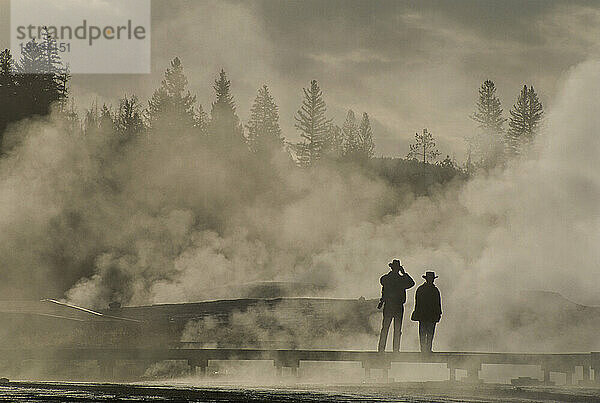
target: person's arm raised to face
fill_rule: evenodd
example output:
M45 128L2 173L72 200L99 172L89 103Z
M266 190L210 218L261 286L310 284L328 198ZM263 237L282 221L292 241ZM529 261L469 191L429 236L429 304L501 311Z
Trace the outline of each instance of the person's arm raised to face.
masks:
M403 266L400 266L400 271L406 282L405 286L406 288L407 289L412 288L415 284L415 283L411 276L404 270Z

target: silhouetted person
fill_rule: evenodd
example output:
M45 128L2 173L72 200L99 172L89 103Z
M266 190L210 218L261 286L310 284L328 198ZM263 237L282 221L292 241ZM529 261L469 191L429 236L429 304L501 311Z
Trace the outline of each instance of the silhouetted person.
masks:
M395 259L389 264L391 271L379 279L382 286L382 295L378 307L379 310L383 305L383 320L378 347L379 352L385 351L389 329L392 321L394 321L393 351L396 352L400 350L400 344L401 330L404 311L404 304L406 300L406 289L413 287L415 283L411 276L405 272L399 260Z
M411 320L419 322L419 333L421 352L426 353L432 352L432 343L437 322L439 322L442 314L441 307L441 299L439 289L434 285L434 281L437 277L434 272L429 271L422 277L427 281L418 287L415 296L415 306L414 311L411 316Z

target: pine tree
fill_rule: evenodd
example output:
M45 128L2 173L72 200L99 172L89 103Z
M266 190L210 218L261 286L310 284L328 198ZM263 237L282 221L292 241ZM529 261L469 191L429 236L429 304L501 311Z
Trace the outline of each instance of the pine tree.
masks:
M455 169L456 169L456 164L454 160L448 155L446 157L439 165L444 168Z
M464 170L467 175L471 175L473 173L474 169L474 167L472 161L472 155L470 151L469 150L467 160L465 163Z
M31 40L23 46L20 59L14 62L9 51L5 50L0 53L0 99L2 103L2 111L0 111L0 137L9 123L14 122L33 115L45 115L49 113L53 104L58 101L61 111L63 108L67 119L72 119L74 108L69 109L66 100L68 96L70 75L67 70L63 68L54 37L52 37L45 28L41 42Z
M33 115L45 115L49 113L52 105L58 101L61 108L67 110L68 105L66 101L69 91L68 84L70 77L68 70L63 67L56 43L56 39L44 28L42 41L38 43L33 39L23 46L20 60L15 64L16 78L18 89L17 97L21 111L20 118Z
M63 72L64 67L63 66L58 49L57 42L55 36L51 35L48 30L45 26L42 32L43 40L40 44L40 49L44 55L44 64L45 62L44 71L47 73L57 75Z
M39 45L39 49L42 54L42 65L40 78L43 83L42 96L43 102L49 106L55 102L59 101L59 109L67 115L70 114L67 100L68 96L68 85L70 78L68 70L63 67L55 37L49 33L47 27L44 27L42 32L43 40Z
M102 133L112 132L115 128L115 124L116 118L110 108L104 103L101 109L98 121L98 127Z
M321 154L326 141L329 128L332 121L326 117L326 105L323 99L323 95L316 80L312 80L309 88L303 88L304 98L302 104L295 117L296 122L295 127L299 130L303 141L296 145L297 155L298 161L301 166L309 166L313 165L321 158Z
M296 162L299 167L306 168L311 166L312 162L311 155L311 151L309 147L306 142L307 141L303 141L295 144L290 143L289 148L292 153L295 157Z
M17 84L13 72L13 60L10 51L7 49L0 53L0 138L0 155L1 153L2 138L5 130L9 123L13 121L18 116L17 108L19 105L17 97Z
M103 104L101 108L99 108L97 102L94 101L89 109L87 109L85 115L83 123L83 130L84 134L89 135L101 134L102 135L112 134L116 129L116 123L117 117L107 105Z
M97 130L99 126L100 116L97 101L93 101L91 107L85 111L85 115L83 121L83 133L86 135L91 134Z
M69 66L67 66L58 73L56 78L58 95L61 102L61 109L65 108L66 102L69 97L70 89L70 83L71 77Z
M477 165L486 168L491 168L501 162L504 152L503 139L504 123L506 120L503 116L500 99L496 95L496 88L494 82L490 80L485 80L479 90L479 98L476 106L476 110L471 118L478 123L478 131L474 136L469 139L472 149L476 156Z
M170 62L170 67L166 71L160 87L153 93L146 111L146 117L150 127L163 126L170 128L175 126L180 127L190 128L194 127L196 122L195 109L196 97L192 95L187 88L188 82L180 59L177 57Z
M236 148L240 148L245 142L243 136L243 130L236 112L236 108L234 100L230 90L230 83L224 70L220 70L219 77L215 82L214 87L216 98L212 105L211 114L211 121L209 127L209 134L212 138L214 143L227 149Z
M253 153L264 154L283 148L283 140L279 123L279 117L278 108L269 92L268 87L265 85L258 90L258 94L251 109L251 114L250 119L246 127L248 131L247 138L248 146Z
M349 110L342 129L344 137L344 151L343 155L345 160L359 162L363 162L368 160L374 156L374 143L372 130L367 112L363 114L361 122L358 125L354 112Z
M120 137L121 141L125 142L139 134L145 129L140 105L138 99L134 94L130 97L126 96L120 100L118 110L114 118L114 125L117 133Z
M62 116L64 121L68 124L68 128L71 134L77 134L81 133L81 122L76 108L74 99L70 98L70 102L67 100L61 100L59 113L60 112Z
M12 90L15 85L13 71L13 61L11 53L9 49L4 49L0 54L0 90L4 91L10 89Z
M501 134L503 131L503 126L506 119L502 117L503 111L501 107L501 103L499 99L496 95L496 88L494 82L490 80L485 80L479 90L479 99L476 105L476 110L472 116L472 119L476 121L481 129L487 133Z
M360 145L359 134L359 129L354 112L350 109L347 114L346 118L342 127L342 131L344 138L344 146L343 153L344 159L349 160L355 160L358 153Z
M531 135L530 141L534 141L534 136L539 133L539 131L542 121L544 115L543 106L539 100L538 96L532 85L528 90L529 110L529 124Z
M374 143L373 134L368 114L365 112L362 119L359 129L360 148L361 160L367 160L371 159L374 155L375 144Z
M440 153L436 148L436 144L432 134L425 128L421 134L417 133L415 135L415 143L410 146L410 150L406 158L420 160L425 164L436 160Z
M47 65L44 56L44 51L42 45L33 39L23 45L22 49L21 58L15 66L18 73L21 74L40 75L44 73Z
M170 119L168 116L171 102L170 97L164 85L162 85L153 92L152 96L148 102L148 106L144 113L149 127L156 127L161 121Z
M199 103L197 110L195 114L196 119L195 120L195 126L201 135L203 136L207 135L209 122L208 116L201 105Z
M45 54L42 45L34 40L31 40L23 46L20 60L14 65L17 72L16 78L18 86L18 91L17 98L19 101L21 112L19 118L36 115L45 115L49 113L51 96L51 90L48 88L50 81L47 74L47 63L45 59Z
M325 142L323 148L322 156L330 160L340 160L343 156L343 148L344 138L342 130L339 126L332 123L330 123L327 133Z
M12 80L13 66L13 61L11 53L9 49L6 49L0 52L0 79L3 79L7 77L11 77L10 80ZM5 82L1 80L0 84L4 84Z
M529 149L534 142L536 136L539 132L540 127L544 113L543 108L533 87L528 88L525 84L518 97L516 102L510 112L509 129L507 134L506 143L509 155L518 155L522 154Z

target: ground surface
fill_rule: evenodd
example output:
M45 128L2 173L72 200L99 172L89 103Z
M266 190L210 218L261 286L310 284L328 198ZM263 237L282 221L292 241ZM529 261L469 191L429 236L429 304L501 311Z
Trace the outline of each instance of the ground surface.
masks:
M514 387L507 385L490 384L480 385L452 384L440 382L342 385L285 384L266 386L216 385L199 387L182 384L163 384L157 385L129 384L68 383L62 382L14 382L0 387L0 401L25 401L34 402L43 401L66 402L123 401L183 401L206 402L241 401L256 402L400 402L591 402L600 402L600 389L585 388L535 387Z

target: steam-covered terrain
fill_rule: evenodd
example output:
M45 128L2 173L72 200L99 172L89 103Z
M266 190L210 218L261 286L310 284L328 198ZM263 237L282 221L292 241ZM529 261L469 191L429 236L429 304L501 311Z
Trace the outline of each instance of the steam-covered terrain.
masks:
M455 175L453 180L432 183L425 191L411 188L410 182L395 184L365 166L325 164L309 169L297 169L280 153L266 160L247 153L218 154L219 146L176 124L116 144L116 134L101 131L80 135L72 133L58 115L27 120L9 127L4 144L13 144L0 162L2 219L3 296L21 298L60 297L88 307L105 307L113 299L129 305L169 302L190 302L218 296L221 287L231 287L231 297L236 297L235 285L248 282L291 280L315 285L322 296L375 298L378 294L378 280L391 257L401 256L405 266L415 277L429 267L439 272L445 315L439 334L440 348L454 348L474 333L456 325L467 321L515 335L517 325L498 320L502 310L523 290L553 290L579 303L596 303L596 276L597 201L595 115L588 100L596 91L598 64L590 62L571 70L548 118L546 132L534 157L510 162L506 168L474 175L469 181ZM504 348L515 344L508 338L504 338Z
M16 51L0 40L0 88L0 399L103 401L119 400L273 401L597 401L600 346L600 176L600 113L599 9L593 2L417 2L305 1L301 2L152 0L150 74L72 74L58 38L46 23ZM381 326L382 277L390 268L405 271L419 284L426 270L441 292L441 319L434 331L433 352L419 343L419 324L412 320L416 287L407 290L400 353L375 353ZM137 17L105 0L76 7L94 17L110 10L129 21ZM116 381L139 384L73 384L64 381ZM11 13L6 0L0 0L0 22ZM44 379L50 382L8 382L13 379ZM126 58L114 50L114 68Z

